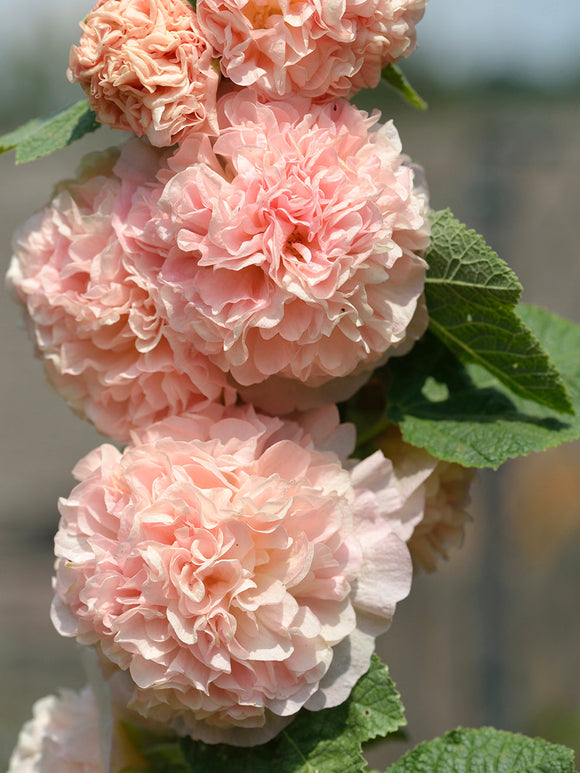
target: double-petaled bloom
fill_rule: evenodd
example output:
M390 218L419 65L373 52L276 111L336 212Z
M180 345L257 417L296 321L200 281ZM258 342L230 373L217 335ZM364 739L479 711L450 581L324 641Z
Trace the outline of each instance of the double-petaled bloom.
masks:
M389 355L407 350L427 326L422 296L426 266L423 255L430 239L426 192L408 159L402 154L399 137L392 123L377 127L378 114L371 117L342 99L320 106L300 97L263 103L250 88L221 98L218 109L220 135L212 145L204 135L190 135L167 162L173 173L151 205L151 229L167 243L167 257L158 274L152 277L172 331L192 343L242 388L265 383L260 392L287 398L290 409L302 386L314 389L348 376L369 372ZM244 392L244 397L256 401L256 391Z
M401 535L401 525L421 518L413 500L406 500L391 464L379 451L359 464L345 461L353 445L352 427L338 424L338 411L331 406L287 420L261 415L249 406L225 408L215 405L203 412L168 419L136 434L123 454L111 445L100 446L77 465L74 473L81 482L60 504L61 522L56 541L57 564L52 618L60 633L96 647L104 663L113 664L131 709L205 741L251 745L272 738L303 706L315 710L341 703L368 668L376 636L388 628L397 603L408 594L412 572L409 551Z
M197 11L201 29L219 57L223 74L240 86L254 86L260 93L272 98L296 94L321 99L349 96L362 88L376 87L385 66L411 54L416 46L415 26L423 16L427 0L263 0L198 0Z
M183 339L173 338L166 320L159 314L149 277L160 270L162 255L154 244L143 240L144 218L149 216L140 201L155 180L161 156L135 139L125 147L119 159L105 154L75 182L65 185L48 206L34 216L15 234L14 255L7 276L8 284L23 305L38 354L42 358L50 382L75 411L91 420L100 431L117 440L128 440L131 429L146 426L159 419L221 398L227 387L224 374Z
M81 26L83 33L78 45L72 47L67 75L70 81L81 84L99 121L117 129L133 131L138 136L145 135L154 146L168 146L178 141L192 128L215 132L215 105L219 76L213 65L214 53L198 26L195 13L189 3L178 0L99 0Z

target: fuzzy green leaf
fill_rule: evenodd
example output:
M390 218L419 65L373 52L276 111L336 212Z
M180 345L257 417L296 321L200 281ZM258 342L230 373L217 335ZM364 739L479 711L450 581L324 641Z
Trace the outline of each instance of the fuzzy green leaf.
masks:
M272 741L262 746L245 749L226 746L211 746L200 743L185 743L185 752L193 770L202 770L208 773L270 773L274 770L279 773L358 773L366 768L361 749L363 742L393 732L405 723L400 697L388 676L388 671L378 658L373 657L370 669L358 682L347 701L336 708L313 712L302 710L294 721Z
M432 241L426 257L429 267L426 279L425 290L431 330L455 353L463 360L477 364L485 368L517 395L547 406L562 413L573 413L572 405L558 372L536 338L517 315L514 309L521 291L517 277L476 232L468 229L447 210L432 215Z
M432 334L428 333L407 356L390 360L378 373L387 392L386 419L400 424L405 440L414 445L424 447L436 457L468 466L496 468L507 459L550 448L580 437L580 326L542 309L521 304L517 309L521 318L550 354L570 395L576 413L575 417L566 417L544 406L514 394L484 368L471 363L463 363Z
M17 151L15 160L17 164L28 162L50 154L65 147L86 134L95 131L100 125L85 99L44 119L34 119L13 131L0 137L0 153L13 149Z
M416 108L423 111L427 109L428 105L411 85L402 71L397 65L391 63L382 70L381 77L390 86L406 101L411 105Z
M377 657L373 657L370 669L356 684L348 700L339 707L313 712L302 710L294 721L269 743L259 746L247 748L234 747L222 744L210 745L186 739L155 738L145 731L129 728L128 733L135 747L151 765L146 770L155 773L195 773L202 770L206 773L272 773L359 773L367 768L362 755L362 744L378 736L383 736L395 731L405 723L402 704L386 668ZM138 773L139 769L135 768L125 773Z
M179 737L172 732L164 733L155 733L141 726L133 725L129 723L122 723L122 729L128 740L143 759L143 765L137 765L124 768L119 773L190 773L190 768L184 756Z
M436 739L424 743L409 752L388 768L386 773L574 773L574 755L572 750L538 739L496 730L492 728L472 729L459 728Z

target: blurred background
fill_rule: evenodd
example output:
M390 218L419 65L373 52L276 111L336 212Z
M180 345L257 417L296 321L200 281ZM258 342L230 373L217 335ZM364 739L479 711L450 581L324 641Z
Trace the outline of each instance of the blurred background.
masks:
M360 105L379 108L398 126L406 152L426 168L433 208L451 207L458 218L480 231L522 279L525 299L580 322L580 195L580 2L569 0L431 0L419 29L419 49L402 68L430 104L428 113L413 112L384 86L359 98ZM498 473L482 473L477 484L464 547L433 575L418 576L410 598L399 606L391 631L381 641L380 650L403 697L409 722L406 739L392 741L368 753L374 766L383 767L410 746L455 727L488 724L569 744L580 754L580 568L580 444L570 444L554 451L505 464ZM85 682L76 645L57 636L48 619L53 537L58 523L57 498L70 492L72 465L102 440L88 424L77 418L47 386L16 307L4 291L0 305L0 563L2 574L0 652L0 766L5 765L34 700L63 686L78 687ZM25 120L69 105L82 95L64 79L69 45L78 40L77 21L88 13L92 3L79 0L0 0L0 131L10 130ZM11 232L49 198L54 183L72 175L82 154L120 141L112 132L102 130L50 158L15 168L12 153L0 157L0 243L5 271L9 263Z

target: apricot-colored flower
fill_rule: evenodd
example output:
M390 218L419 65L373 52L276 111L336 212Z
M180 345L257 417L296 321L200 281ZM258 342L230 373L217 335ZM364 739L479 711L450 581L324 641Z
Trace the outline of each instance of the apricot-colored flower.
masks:
M427 0L344 0L340 2L316 2L312 0L198 0L197 11L200 25L207 38L221 57L221 69L226 76L241 86L254 86L269 98L297 94L313 98L347 96L364 87L375 87L380 79L381 69L401 57L409 57L416 45L415 26L423 16Z
M130 130L140 136L145 134L154 146L168 146L178 141L191 128L215 131L215 102L219 75L213 66L213 52L198 28L195 13L189 4L180 0L100 0L81 24L83 32L79 45L72 46L67 76L70 81L80 83L100 121L117 129Z
M409 346L424 330L427 315L420 313L421 326L412 325L420 309L426 264L422 257L429 238L426 192L414 185L415 171L404 155L393 123L375 127L379 115L369 116L344 100L321 106L299 98L262 104L250 88L219 100L220 135L212 146L206 137L191 134L168 161L173 173L152 210L151 222L167 243L168 255L158 275L152 276L173 332L194 345L240 385L258 384L273 376L315 387L334 379L370 370L400 348Z
M56 541L57 564L52 618L60 633L97 646L102 657L120 668L130 686L128 707L204 741L251 745L269 740L303 706L315 710L342 703L368 667L376 636L388 628L396 605L410 590L411 564L406 544L394 533L390 519L400 519L405 506L390 463L378 452L347 470L340 462L353 446L352 427L339 425L334 405L287 421L258 414L250 406L224 407L214 404L202 413L170 418L138 433L123 454L111 445L102 445L79 463L73 472L81 482L60 504L61 522Z
M226 382L222 372L185 341L168 340L166 321L160 316L147 275L158 271L163 257L154 243L144 241L144 220L150 212L145 203L160 163L158 154L135 139L126 146L113 170L110 155L101 156L78 182L64 185L49 206L32 217L16 235L12 260L6 281L25 308L38 353L42 357L49 380L77 412L91 420L100 431L116 440L127 440L132 428L147 425L170 414L191 408L206 400L220 399Z
M441 558L448 559L450 548L460 547L463 541L465 524L470 519L466 510L470 503L469 488L475 477L475 471L457 464L437 459L423 449L417 448L403 441L399 428L393 425L382 437L379 444L382 451L393 464L396 476L400 482L403 497L416 505L415 513L422 512L421 518L408 518L405 525L401 524L397 532L408 543L415 570L422 569L432 573L437 567L437 561ZM407 516L412 512L412 508L407 508Z
M33 718L25 723L20 733L17 744L11 756L8 773L105 773L105 767L102 762L99 740L99 716L97 706L91 690L87 685L80 693L70 690L62 690L59 696L47 696L36 701L33 707Z

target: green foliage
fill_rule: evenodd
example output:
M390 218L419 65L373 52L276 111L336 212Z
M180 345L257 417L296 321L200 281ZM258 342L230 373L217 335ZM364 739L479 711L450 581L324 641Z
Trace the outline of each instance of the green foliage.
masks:
M449 209L432 215L432 241L426 257L429 267L426 279L425 291L430 320L430 328L446 346L463 360L482 366L517 395L544 405L563 413L573 413L569 397L557 371L537 340L515 312L515 306L522 289L515 275L475 231L469 230L452 216Z
M406 357L394 358L377 371L370 383L343 408L343 418L357 424L360 456L373 451L377 436L392 422L400 424L405 441L427 449L436 457L468 466L496 468L507 459L546 449L580 437L580 327L543 310L517 305L521 287L516 276L476 232L469 230L447 211L434 213L432 240L427 256L429 267L425 289L430 318L429 332Z
M389 767L386 773L574 773L574 755L572 751L564 747L552 744L540 739L534 739L489 728L475 729L459 728L438 738L420 745L406 754L398 761Z
M427 110L427 104L411 85L402 71L397 65L391 63L384 68L381 73L382 79L390 86L407 102L414 107L420 110Z
M25 163L50 154L67 146L85 135L98 129L100 125L85 99L44 119L33 119L20 127L0 137L0 154L14 148L16 152L15 160L17 164Z
M185 758L178 738L172 733L158 734L139 726L123 723L122 728L134 748L138 750L143 758L144 765L124 767L120 773L190 773L191 769Z
M405 723L402 704L385 666L374 656L369 670L357 683L347 701L339 707L315 712L302 710L294 721L269 743L260 746L245 748L223 745L210 745L186 739L155 737L146 731L130 727L128 732L134 745L149 763L147 768L127 768L123 773L139 773L146 770L150 773L193 773L199 771L206 773L272 773L359 773L367 769L362 754L362 744L379 736L384 736L395 731Z
M480 366L470 363L464 364L431 333L404 358L393 358L379 373L387 389L386 419L400 424L405 439L413 445L425 447L436 457L468 466L496 468L507 459L550 448L580 437L580 326L542 309L523 305L517 307L521 318L550 354L571 397L576 413L574 417L565 417L549 408L514 394L496 377Z

